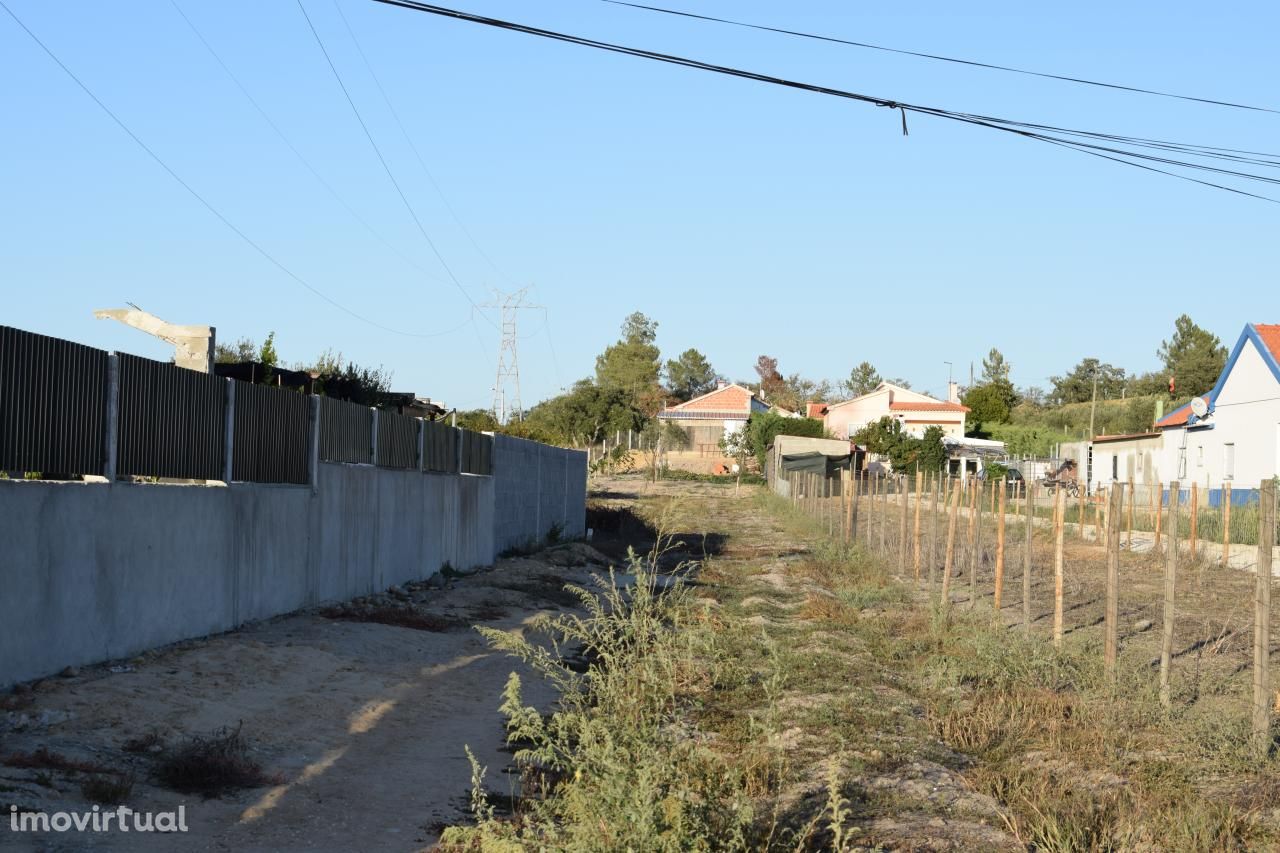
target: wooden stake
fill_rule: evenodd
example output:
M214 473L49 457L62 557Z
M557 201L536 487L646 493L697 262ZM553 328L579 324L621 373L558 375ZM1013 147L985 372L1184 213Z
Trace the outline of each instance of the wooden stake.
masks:
M1274 479L1265 479L1260 486L1259 543L1256 580L1255 607L1253 686L1253 731L1261 753L1265 756L1270 746L1271 707L1269 703L1270 695L1269 661L1271 636L1270 631L1270 603L1272 579L1273 548L1275 543L1276 507L1276 488Z
M1160 666L1160 700L1166 711L1171 705L1171 696L1170 683L1175 623L1175 603L1176 577L1178 558L1178 533L1179 525L1177 496L1181 485L1175 480L1170 486L1168 537L1166 552L1164 583L1163 624Z
M900 515L898 542L899 556L898 563L900 576L905 576L907 565L908 552L907 543L909 512L908 497L906 486L907 481L904 475L899 482L901 488L899 489Z
M850 515L849 518L850 541L856 543L857 541L860 501L860 497L862 486L862 480L859 474L861 472L851 471L851 475L853 492L849 510Z
M969 596L967 607L972 610L976 605L977 589L977 576L980 559L980 542L981 514L983 510L985 501L984 483L975 479L972 483L969 525Z
M921 544L921 507L923 496L923 471L917 470L916 479L913 534L912 538L913 546L913 565L915 582L919 583L921 576Z
M1082 487L1078 494L1078 499L1077 503L1078 515L1077 524L1079 537L1083 542L1086 538L1086 513L1087 503L1086 490Z
M1155 534L1154 539L1154 550L1159 551L1161 547L1163 511L1163 484L1157 483L1153 487L1154 527Z
M1113 537L1111 546L1107 551L1106 595L1105 600L1104 663L1106 676L1111 682L1115 680L1118 645L1118 595L1119 573L1119 542L1118 537ZM1119 508L1116 503L1120 495L1118 491L1112 494L1112 517L1116 519Z
M995 572L993 596L993 609L998 614L1001 608L1005 563L1006 506L1006 489L1003 483L998 483L997 487L999 491L997 520L997 545L995 563Z
M1230 526L1232 485L1229 481L1224 483L1222 491L1222 502L1223 506L1222 513L1223 540L1222 553L1222 567L1226 568L1229 563L1230 547Z
M1025 528L1025 542L1022 585L1023 599L1022 603L1023 615L1023 633L1029 636L1031 628L1031 575L1032 567L1034 486L1027 483L1024 492Z
M1053 638L1055 647L1061 648L1063 639L1063 614L1064 548L1064 532L1063 515L1065 508L1065 492L1061 489L1057 489L1055 493L1055 501L1056 509L1054 523L1055 551L1054 557L1055 591Z
M928 583L931 593L936 583L937 567L937 552L939 541L940 507L943 484L943 479L940 473L934 475L932 495L933 510L929 552Z
M1198 542L1198 483L1194 481L1191 485L1190 498L1191 503L1190 512L1190 558L1193 564L1197 560Z
M1111 494L1114 490L1114 484L1105 490L1100 507L1102 514L1102 538L1100 542L1104 550L1108 547L1111 534L1112 520L1110 508L1110 498Z
M954 564L956 530L958 517L958 512L961 496L961 485L957 479L950 498L948 530L943 571L941 601L944 607L949 606L950 602L950 581Z
M1127 530L1127 548L1132 553L1133 547L1134 508L1135 500L1135 484L1131 478L1128 482Z

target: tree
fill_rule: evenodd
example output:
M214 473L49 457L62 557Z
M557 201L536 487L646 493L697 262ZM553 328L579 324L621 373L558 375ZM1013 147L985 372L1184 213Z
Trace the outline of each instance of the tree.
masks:
M1009 379L1011 368L999 350L993 347L987 357L983 359L983 369L982 380L984 384L1003 383L1009 383Z
M920 439L904 432L901 421L887 415L878 421L865 426L855 434L854 441L866 447L868 452L887 458L894 471L901 472L912 470L918 465L921 470L937 471L942 468L947 456L942 440L944 435L943 430L937 426L929 426Z
M873 391L882 381L881 376L870 362L864 361L852 369L848 379L841 383L842 390L851 397L858 397Z
M1049 396L1049 403L1056 405L1081 402L1089 402L1092 398L1094 377L1096 373L1098 384L1098 399L1108 399L1121 396L1125 386L1126 375L1124 370L1099 361L1095 358L1085 358L1066 375L1049 377L1054 388Z
M774 397L785 391L785 380L778 370L778 359L765 355L760 355L757 360L755 370L759 378L759 388L763 399L771 403L775 402Z
M257 360L259 349L258 345L251 339L246 337L242 337L231 344L218 343L215 347L215 363L221 364L253 362Z
M596 360L596 383L604 387L619 387L636 395L657 384L660 372L659 349L655 344L657 324L641 313L635 312L627 317L622 327L620 340L607 348Z
M1218 337L1195 324L1188 315L1182 314L1175 322L1175 332L1169 340L1163 342L1157 352L1166 370L1175 381L1178 391L1187 394L1202 394L1214 386L1225 365L1227 350Z
M263 342L259 351L257 360L269 369L268 370L275 368L278 363L278 357L274 342L274 331L271 331Z
M757 413L750 414L746 426L746 440L762 471L765 465L767 449L778 435L791 435L821 438L827 435L822 421L809 418L791 418L771 412Z
M666 367L668 383L672 396L681 401L686 401L714 389L718 376L709 362L698 350L691 348L683 352L677 359L667 360Z
M1008 403L1004 389L997 383L979 385L967 391L962 398L963 404L969 408L970 434L981 435L984 431L984 426L1009 422L1011 409Z
M892 378L885 380L887 383L895 385L905 389L911 389L911 384L908 380L901 378ZM931 396L930 394L925 396Z
M457 426L466 429L479 432L501 431L501 426L493 415L491 411L484 409L474 409L457 413Z
M389 392L392 374L380 366L376 368L365 368L348 361L345 368L322 374L318 378L320 393L333 398L358 403L369 406L376 406L382 402L382 396Z
M561 444L598 444L606 437L629 430L640 431L645 427L646 417L636 406L634 397L629 390L618 386L601 386L587 378L574 384L570 391L541 403L531 409L525 418L531 427L556 437Z

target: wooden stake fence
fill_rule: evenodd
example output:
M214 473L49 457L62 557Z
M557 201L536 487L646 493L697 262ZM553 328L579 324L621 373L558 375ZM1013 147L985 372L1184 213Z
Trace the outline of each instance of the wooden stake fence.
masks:
M1054 538L1055 545L1054 560L1054 574L1055 580L1053 640L1055 647L1061 648L1063 639L1063 618L1064 614L1063 601L1064 571L1064 527L1063 518L1065 507L1065 492L1058 488L1055 493Z
M1134 512L1135 496L1135 483L1131 478L1128 482L1127 530L1126 547L1132 553L1133 545Z
M907 567L908 554L907 541L909 514L908 493L905 487L907 482L904 474L899 482L900 486L898 496L900 507L899 513L900 517L899 522L898 549L899 553L898 564L899 576L905 576Z
M1270 603L1272 579L1272 550L1275 544L1276 506L1275 479L1267 479L1260 485L1259 544L1255 599L1255 607L1252 726L1257 745L1264 756L1269 751L1271 740L1270 730L1271 720L1269 662L1271 636L1270 631Z
M1198 542L1198 483L1194 482L1191 484L1190 499L1190 558L1193 564L1197 560Z
M1107 551L1105 614L1104 665L1108 680L1115 681L1118 646L1118 597L1119 575L1119 535L1111 538L1111 544ZM1120 490L1115 490L1111 497L1111 516L1116 519L1118 528Z
M1001 608L1005 563L1006 504L1007 489L1002 481L995 486L999 491L997 519L997 541L993 598L993 609L998 615Z
M975 601L977 589L976 580L978 560L977 524L982 505L980 490L980 482L975 479L970 481L970 498L967 537L970 592L967 607L971 610L975 605Z
M933 509L929 553L928 581L931 594L936 583L937 565L937 550L939 542L940 507L942 491L944 487L943 476L939 473L934 476L932 497Z
M956 531L961 493L961 483L957 480L952 490L949 509L948 529L942 581L941 600L944 607L950 606L950 582L954 563Z
M1034 485L1028 484L1024 490L1025 528L1025 544L1022 586L1023 598L1022 604L1023 614L1023 633L1029 636L1031 627L1031 576L1032 566Z
M1171 692L1170 683L1175 624L1175 608L1176 576L1179 553L1178 542L1179 518L1179 507L1177 498L1181 485L1175 480L1170 487L1168 538L1166 552L1164 582L1163 621L1160 666L1160 701L1166 710L1171 707Z
M915 484L914 521L912 541L913 545L913 560L914 578L918 585L921 578L921 505L923 497L923 472L917 469Z
M1221 491L1222 509L1222 523L1223 531L1222 560L1221 564L1224 569L1229 565L1230 545L1230 526L1232 485L1229 481L1224 483Z

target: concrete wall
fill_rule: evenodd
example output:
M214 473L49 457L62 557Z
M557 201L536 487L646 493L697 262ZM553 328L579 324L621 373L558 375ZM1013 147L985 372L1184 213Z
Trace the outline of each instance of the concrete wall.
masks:
M328 600L339 600L380 591L393 584L428 578L447 564L462 570L490 563L499 550L519 540L544 537L552 521L561 524L567 536L582 536L585 524L586 454L496 435L494 476L442 475L320 462L314 487L234 483L228 486L82 483L0 480L0 686L55 673L65 667L130 656L149 648L222 631Z
M576 538L585 535L585 509L587 470L586 452L563 449L499 434L494 436L493 462L496 482L493 508L494 526L494 549L499 553L509 548L543 541L554 525L558 525L564 538Z

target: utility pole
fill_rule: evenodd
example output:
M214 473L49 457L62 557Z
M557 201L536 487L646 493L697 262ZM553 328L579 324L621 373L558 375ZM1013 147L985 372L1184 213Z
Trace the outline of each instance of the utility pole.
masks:
M523 414L520 392L517 343L518 339L517 325L518 311L523 308L542 308L523 301L529 287L507 294L495 290L495 300L482 306L501 308L501 339L499 349L495 384L493 390L492 414L500 425L507 423L509 411L514 413L516 420L523 421ZM508 410L506 392L509 381L512 386L511 404Z

